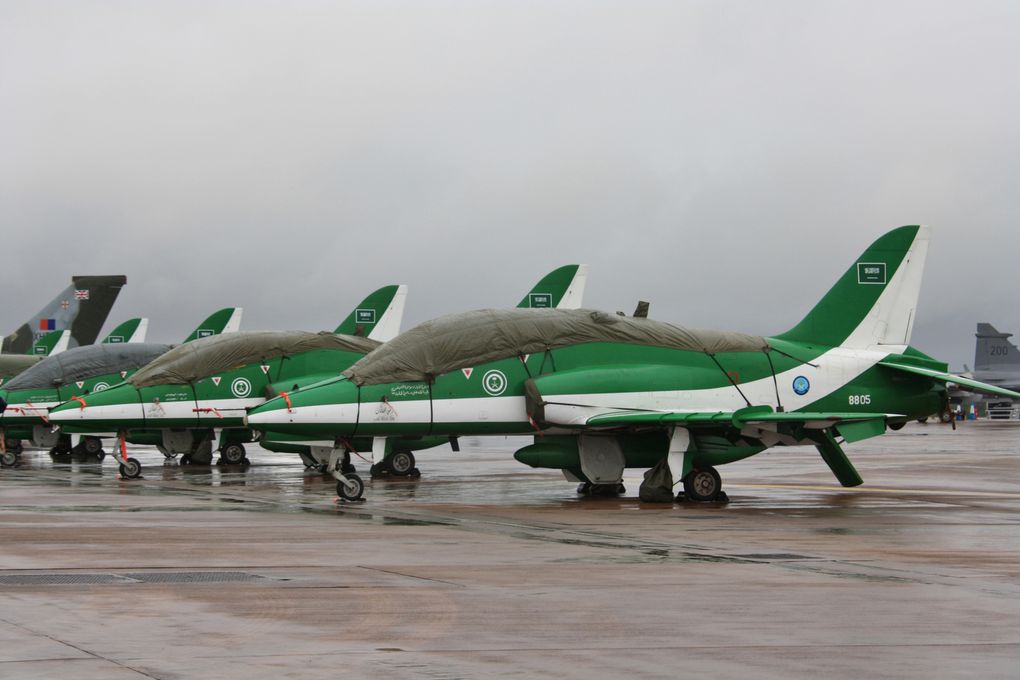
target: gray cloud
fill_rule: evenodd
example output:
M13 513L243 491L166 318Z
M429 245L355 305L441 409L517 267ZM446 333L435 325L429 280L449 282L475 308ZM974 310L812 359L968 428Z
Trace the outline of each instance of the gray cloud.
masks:
M974 323L983 320L1020 332L1010 284L1015 263L1020 104L1015 85L1020 8L1011 2L363 2L121 2L5 3L0 9L0 213L5 221L2 313L13 329L74 273L128 273L129 283L110 320L148 314L152 340L175 340L215 306L244 305L247 328L332 328L370 289L396 281L411 286L405 325L466 308L512 304L547 270L567 261L592 264L587 301L593 307L630 310L637 298L652 300L654 316L691 325L771 333L795 324L871 239L899 224L927 222L935 231L913 344L958 366L972 359Z

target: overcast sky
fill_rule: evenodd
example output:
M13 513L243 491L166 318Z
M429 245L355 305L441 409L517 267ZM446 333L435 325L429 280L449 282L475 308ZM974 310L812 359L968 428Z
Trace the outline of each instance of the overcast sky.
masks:
M246 329L331 329L372 289L391 282L410 285L405 328L443 313L514 304L541 275L561 263L584 262L591 266L585 306L630 312L639 298L652 301L652 316L689 325L772 335L794 325L876 236L901 224L930 223L933 235L913 344L958 367L972 363L976 321L1020 333L1015 274L1020 260L1020 77L1020 2L849 1L466 2L215 2L1 1L0 6L0 217L3 221L0 332L11 332L77 274L127 274L129 281L106 326L140 314L151 318L150 341L178 341L215 307L243 305Z

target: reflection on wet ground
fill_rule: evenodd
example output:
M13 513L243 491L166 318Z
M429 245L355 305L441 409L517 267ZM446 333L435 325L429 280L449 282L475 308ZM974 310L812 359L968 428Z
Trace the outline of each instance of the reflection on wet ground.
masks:
M144 446L129 451L144 464L142 479L120 480L115 458L54 460L48 454L27 452L17 468L0 471L0 676L76 674L80 677L256 677L354 675L398 677L662 676L669 668L721 677L953 677L1012 677L1020 659L1020 429L1015 424L967 423L955 432L942 426L910 424L902 431L848 447L866 485L841 489L813 450L775 450L721 469L730 504L642 504L636 497L642 471L628 471L621 498L581 498L557 472L529 469L513 461L512 452L528 440L467 439L460 454L443 447L419 455L420 479L367 479L365 503L337 501L333 478L304 470L297 457L248 447L252 466L183 466Z

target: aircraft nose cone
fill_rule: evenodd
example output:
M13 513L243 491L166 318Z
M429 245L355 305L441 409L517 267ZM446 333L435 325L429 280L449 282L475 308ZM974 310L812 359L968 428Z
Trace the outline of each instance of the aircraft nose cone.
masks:
M345 379L304 389L274 398L248 412L247 423L254 429L279 431L291 433L341 435L353 434L357 421L358 400L356 387Z

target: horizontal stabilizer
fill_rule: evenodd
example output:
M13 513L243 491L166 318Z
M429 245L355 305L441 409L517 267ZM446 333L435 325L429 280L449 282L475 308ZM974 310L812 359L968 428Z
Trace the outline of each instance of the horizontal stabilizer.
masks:
M972 391L1020 399L1020 393L961 376L916 366L908 365L888 361L884 361L880 365L890 369L928 377L943 383L954 383L964 388Z

